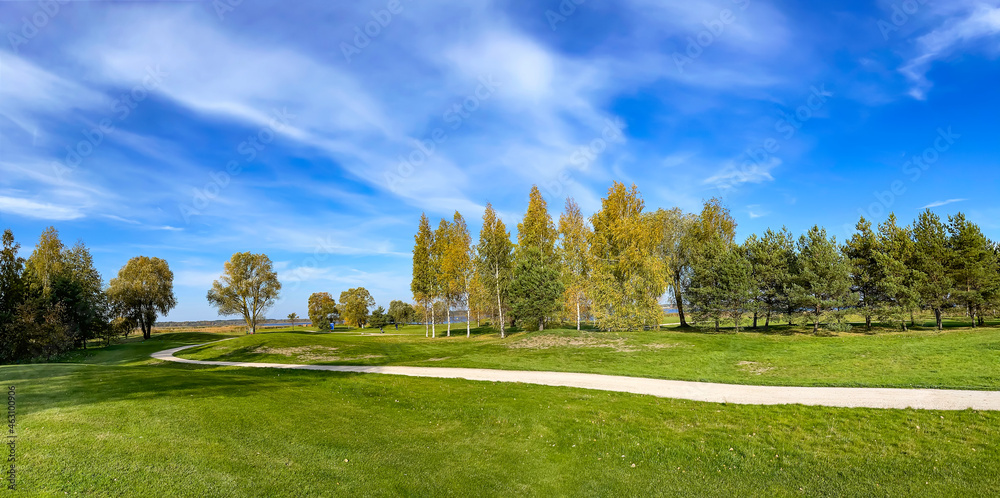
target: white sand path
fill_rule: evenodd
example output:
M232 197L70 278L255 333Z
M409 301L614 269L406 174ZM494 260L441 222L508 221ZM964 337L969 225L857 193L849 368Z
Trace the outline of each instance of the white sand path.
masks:
M177 352L202 345L198 344L165 350L151 354L154 359L183 363L212 366L290 369L358 373L370 373L422 377L464 379L473 381L510 382L630 393L704 402L758 405L775 405L798 404L813 406L856 408L949 410L1000 410L1000 391L980 391L933 389L803 387L738 385L668 380L584 373L502 370L467 368L394 366L339 366L191 360L174 356Z

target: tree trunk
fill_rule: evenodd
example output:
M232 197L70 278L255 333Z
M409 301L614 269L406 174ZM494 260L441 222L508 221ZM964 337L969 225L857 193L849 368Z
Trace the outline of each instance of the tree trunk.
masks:
M431 338L436 338L436 319L434 303L432 301L431 306Z
M943 329L942 313L940 308L934 308L935 317L936 321L936 327L938 331L942 331Z
M758 327L758 313L755 311L753 315L753 325L752 327L755 331ZM738 325L737 327L737 332L738 330Z
M765 328L764 326L765 331L768 331L770 322L771 313L770 309L769 309L766 314L765 321Z
M429 324L427 318L427 311L426 302L425 300L424 313L425 334L425 338L429 338Z
M816 315L814 321L814 332L813 330L814 335L818 333L819 316L820 316L821 311L819 307L820 306L817 306L815 312L816 310Z
M910 323L911 327L915 327L915 315L913 310L911 310L910 313Z
M720 330L720 321L717 319L715 319L715 332L719 332Z
M540 318L539 321L539 326L538 331L541 332L544 330L544 318Z
M679 327L683 328L688 326L685 317L683 306L682 298L680 288L680 276L675 276L673 288L674 286L675 303L679 317L680 323Z
M866 315L866 329L867 331L871 331L872 327L872 318L870 315Z
M577 319L577 331L581 330L580 309L579 296L576 303Z
M471 335L471 306L467 306L467 338L472 336Z
M447 329L447 337L450 337L451 324L450 311L450 301L447 306L447 322L448 320Z
M974 307L970 305L969 308L969 314L972 321L972 328L977 328L976 314L975 311Z
M495 287L497 296L498 308L497 308L499 317L501 338L505 338L505 332L504 328L505 326L502 309L501 296L499 286L499 269L497 266L495 269Z

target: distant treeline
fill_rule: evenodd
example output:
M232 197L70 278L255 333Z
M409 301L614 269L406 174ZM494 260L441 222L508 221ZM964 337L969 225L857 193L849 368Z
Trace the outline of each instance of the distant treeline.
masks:
M213 320L191 321L164 321L158 322L157 327L163 328L196 327L219 327L242 326L246 326L245 320L241 319L233 319L231 320ZM260 325L279 324L283 324L290 323L287 318L282 319L264 319L258 322ZM307 323L304 320L298 323Z

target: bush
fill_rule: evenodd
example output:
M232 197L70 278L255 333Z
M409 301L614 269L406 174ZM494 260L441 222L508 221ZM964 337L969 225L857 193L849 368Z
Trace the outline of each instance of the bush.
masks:
M838 323L834 323L828 324L824 327L826 331L839 333L844 332L850 332L854 329L849 323L845 322L840 322Z

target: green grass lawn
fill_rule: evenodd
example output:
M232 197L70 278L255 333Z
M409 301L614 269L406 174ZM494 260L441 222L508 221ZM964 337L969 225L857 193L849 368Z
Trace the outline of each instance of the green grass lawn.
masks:
M574 495L763 495L986 496L1000 489L999 413L840 409L794 406L762 407L702 403L556 387L341 373L210 367L162 362L148 358L153 351L220 338L209 334L165 334L81 353L67 363L0 366L0 380L17 387L19 491L6 495L201 496ZM381 351L406 351L417 346L381 338L275 333L228 342L299 338L339 345L352 342ZM649 340L692 341L697 351L714 339L723 353L737 337L655 336ZM466 338L426 342L452 352ZM748 344L783 339L794 350L801 338L745 338ZM498 346L487 336L474 339L486 352ZM977 334L954 335L956 342L973 341ZM920 336L889 340L932 341Z
M409 326L397 331L387 329L384 335L368 329L324 334L303 331L271 331L184 351L178 356L202 360L351 365L402 365L586 372L681 380L772 385L951 388L1000 390L1000 328L949 329L942 333L928 330L876 334L843 334L832 337L817 337L805 334L770 333L711 334L673 331L625 333L578 332L571 330L519 333L501 341L498 335L479 328L471 339L465 337L464 326L454 328L451 338L425 339L423 327Z

